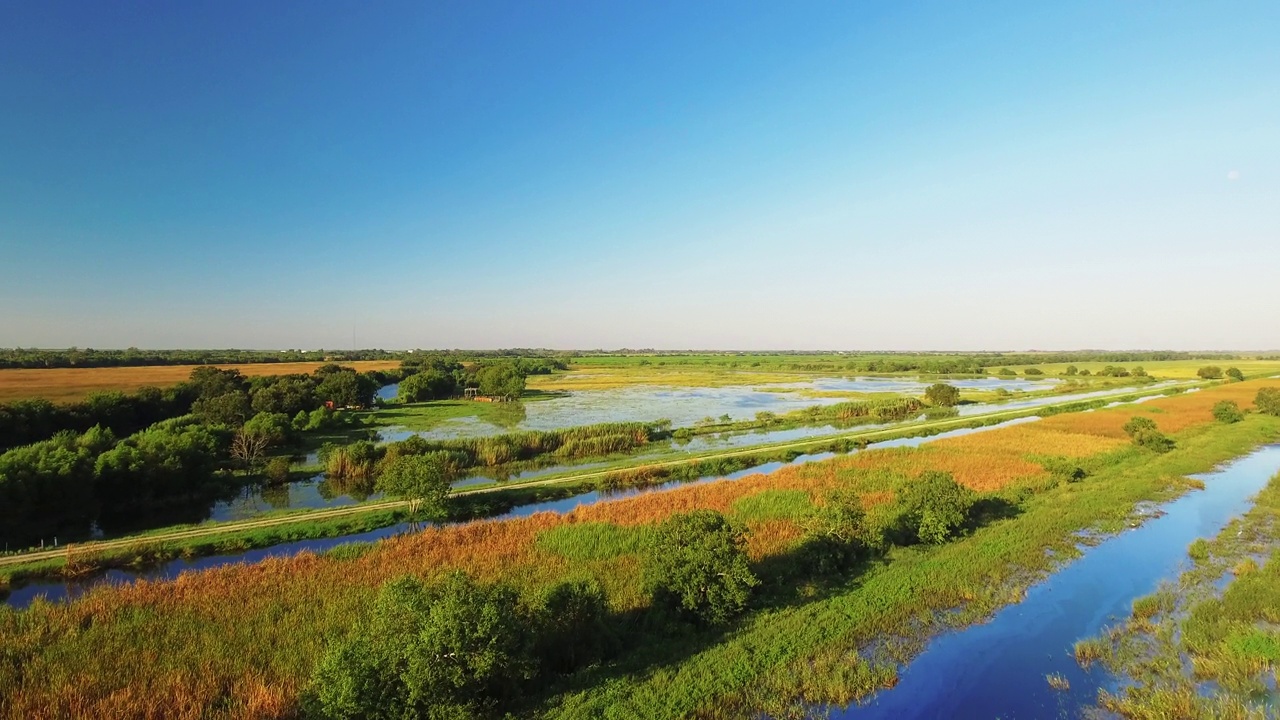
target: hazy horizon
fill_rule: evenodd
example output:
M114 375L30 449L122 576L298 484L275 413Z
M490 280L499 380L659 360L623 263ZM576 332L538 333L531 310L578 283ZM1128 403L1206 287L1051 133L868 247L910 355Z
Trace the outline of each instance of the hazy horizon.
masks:
M1149 348L1211 351L1280 345L1280 298L1268 273L1280 266L1280 4L1081 3L1060 6L808 3L749 7L736 4L374 4L10 4L0 41L0 346L128 348L601 348L829 349Z
M837 354L860 355L891 354L927 354L948 355L971 354L1049 354L1072 353L1140 353L1165 352L1217 354L1264 355L1280 353L1280 349L1218 348L1114 347L1044 348L984 348L980 349L930 348L872 348L866 349L814 348L732 348L618 347L614 348L562 347L370 347L350 348L336 347L322 348L232 347L98 347L80 346L52 347L0 347L1 350L48 351L112 351L135 350L146 352L199 351L291 352L308 353L331 352L339 353L366 352L482 353L527 351L539 353L646 354L769 354L774 355L797 354Z

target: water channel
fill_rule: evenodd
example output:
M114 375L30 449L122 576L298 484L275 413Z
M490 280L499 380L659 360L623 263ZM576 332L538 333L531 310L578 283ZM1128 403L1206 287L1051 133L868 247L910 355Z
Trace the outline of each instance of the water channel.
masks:
M962 718L1001 718L1007 720L1079 716L1096 701L1098 688L1114 690L1121 681L1097 667L1086 673L1072 657L1075 641L1094 636L1129 615L1133 600L1152 593L1163 579L1175 579L1188 563L1187 548L1194 539L1215 537L1228 522L1251 507L1250 499L1280 470L1280 445L1271 445L1240 458L1210 473L1194 476L1204 481L1206 489L1192 492L1161 507L1159 516L1084 551L1083 555L1028 591L1024 600L999 611L989 622L941 635L931 641L925 651L900 671L897 686L872 696L868 703L834 710L830 717L848 720ZM1064 692L1050 688L1045 677L1053 672L1067 678L1070 688Z

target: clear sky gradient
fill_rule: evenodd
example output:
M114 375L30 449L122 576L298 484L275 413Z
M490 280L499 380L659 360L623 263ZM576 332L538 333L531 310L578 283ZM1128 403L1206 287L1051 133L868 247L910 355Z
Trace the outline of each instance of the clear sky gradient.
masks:
M813 349L1280 348L1280 3L1274 2L547 2L0 2L0 346L344 348L480 347Z

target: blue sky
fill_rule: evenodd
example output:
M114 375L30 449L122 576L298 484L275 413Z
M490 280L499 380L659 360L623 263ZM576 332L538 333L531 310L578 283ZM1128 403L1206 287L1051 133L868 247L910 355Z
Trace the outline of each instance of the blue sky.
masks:
M161 347L420 347L976 349L1079 348L1280 348L1280 3L516 2L512 3L0 2L0 346Z

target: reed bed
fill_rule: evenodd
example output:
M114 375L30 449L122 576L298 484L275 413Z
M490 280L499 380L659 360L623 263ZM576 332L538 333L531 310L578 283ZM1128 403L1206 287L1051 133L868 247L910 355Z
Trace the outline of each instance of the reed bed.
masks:
M1105 435L1099 435L1060 429L1050 426L1051 421L1042 421L1036 423L1011 427L999 433L982 433L937 441L932 447L943 449L958 448L964 450L1009 454L1021 456L1037 454L1076 458L1088 457L1112 451L1128 445L1127 438L1121 439Z
M970 487L983 492L1036 486L1049 472L1031 458L1050 456L1084 457L1118 448L1111 427L1140 412L1182 428L1213 423L1210 407L1223 398L1249 403L1260 384L1252 381L1134 406L1069 416L950 439L921 447L874 450L730 481L693 485L580 507L572 512L426 529L379 542L361 554L308 554L185 574L172 581L142 581L122 586L102 586L67 604L37 603L24 612L0 611L0 717L233 718L248 720L294 717L302 687L326 645L362 617L380 584L409 572L429 579L457 569L484 581L501 580L532 593L568 576L594 575L606 586L613 609L623 611L646 605L635 544L625 538L676 513L704 507L743 515L750 531L749 554L757 562L790 550L803 532L794 515L803 495L815 503L835 487L858 493L868 507L892 501L895 487L926 470L946 470ZM590 548L592 533L613 538L617 552L565 552L564 547ZM978 591L957 586L937 603L961 603ZM814 690L817 696L839 698L835 690ZM871 684L884 678L863 667Z

